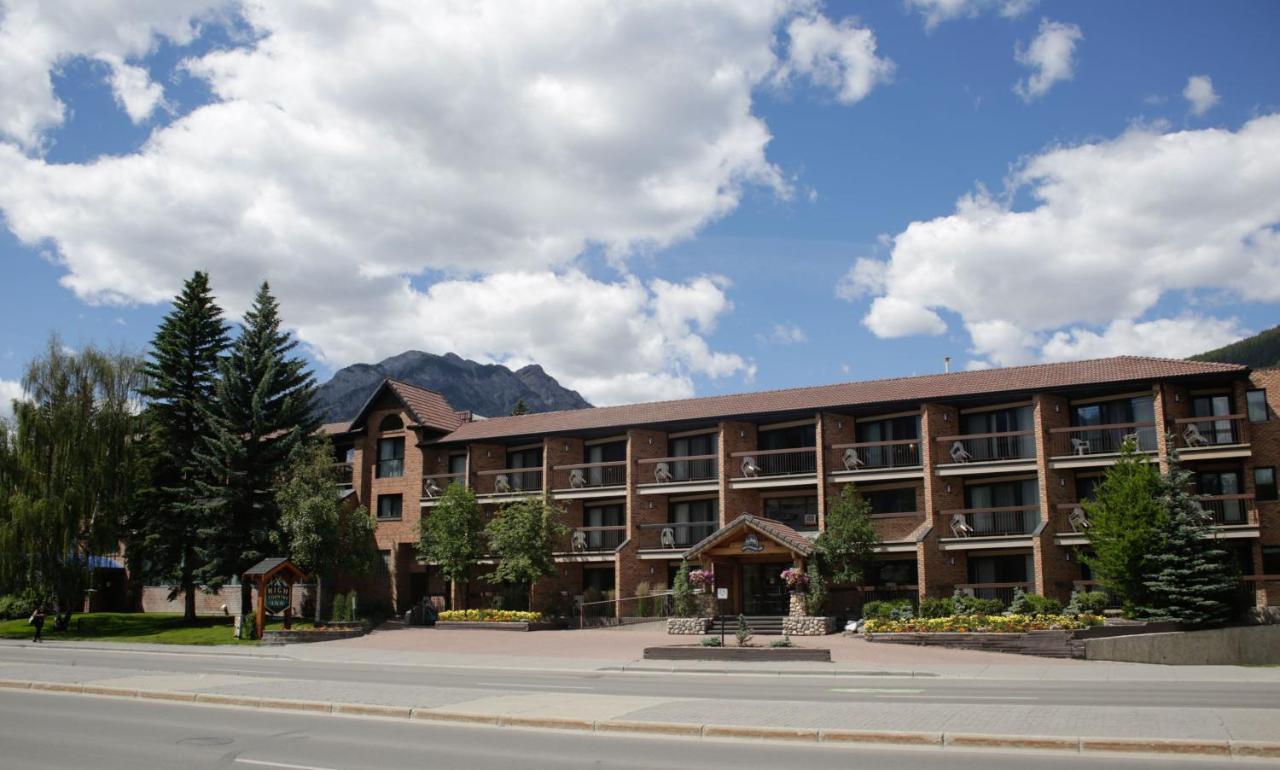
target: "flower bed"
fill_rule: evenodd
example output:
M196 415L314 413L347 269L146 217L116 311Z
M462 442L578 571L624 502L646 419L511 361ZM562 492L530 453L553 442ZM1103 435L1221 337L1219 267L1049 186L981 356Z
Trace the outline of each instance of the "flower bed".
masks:
M527 611L515 611L488 609L470 609L466 610L448 610L439 613L438 622L500 622L523 623L538 623L542 621L542 613Z
M884 633L1019 633L1031 631L1064 630L1079 630L1102 624L1103 617L1091 615L1072 616L1058 615L955 615L938 618L919 618L903 620L875 619L866 621L865 630L867 634Z

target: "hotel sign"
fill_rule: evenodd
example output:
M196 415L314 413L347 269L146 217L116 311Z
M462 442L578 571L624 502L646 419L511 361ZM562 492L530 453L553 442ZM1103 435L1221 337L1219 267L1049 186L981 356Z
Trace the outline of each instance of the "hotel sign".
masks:
M270 614L277 614L287 609L290 603L290 586L282 576L276 576L267 585L264 592L264 607Z
M764 550L755 533L747 533L740 550L744 553L760 553Z

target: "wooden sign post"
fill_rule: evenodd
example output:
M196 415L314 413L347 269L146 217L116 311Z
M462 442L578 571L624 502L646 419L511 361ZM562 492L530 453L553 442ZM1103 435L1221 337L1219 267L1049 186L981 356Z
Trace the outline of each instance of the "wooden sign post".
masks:
M263 559L243 574L242 579L253 584L257 593L255 625L255 637L261 640L265 625L265 618L268 613L273 615L283 613L285 630L291 629L292 613L292 591L295 583L305 579L305 574L287 559L283 558Z

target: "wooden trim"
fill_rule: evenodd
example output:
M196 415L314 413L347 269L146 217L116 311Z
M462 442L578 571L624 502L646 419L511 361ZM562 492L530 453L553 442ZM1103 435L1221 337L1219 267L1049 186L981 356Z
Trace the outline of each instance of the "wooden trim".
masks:
M808 493L782 490L783 491L765 492L760 492L760 497L762 500L767 499L817 497L817 492Z
M1108 402L1140 397L1150 397L1154 398L1153 390L1143 391L1136 391L1118 394L1079 399L1072 399L1068 401L1068 406L1085 405Z
M714 434L718 435L720 431L719 427L713 427L709 428L703 428L677 432L667 434L667 440L683 438L688 438L701 435Z
M965 509L954 509L940 511L944 515L986 513L1008 512L1017 511L1037 510L1041 507L1038 505L1011 506Z
M813 452L818 451L816 446L786 449L768 450L757 450L731 453L729 457L736 458L780 455L792 453Z
M1000 438L1022 436L1033 436L1035 431L1029 430L1024 431L1011 431L988 433L945 436L939 436L934 439L939 442L954 441L969 439ZM1033 458L1018 458L1021 459L1035 459Z
M1132 428L1155 428L1156 424L1154 421L1146 421L1142 422L1134 422L1122 423L1102 424L1090 426L1077 426L1049 429L1050 434L1058 434L1089 431L1094 430L1102 430Z
M1172 421L1176 424L1182 424L1221 421L1237 421L1244 420L1248 415L1241 413L1239 414L1215 415L1196 417L1177 418Z
M552 470L562 470L585 469L610 467L627 466L627 460L620 460L618 461L606 461L591 463L583 463L560 465L552 466Z
M774 423L762 424L756 426L757 433L764 431L781 429L811 425L816 425L817 419L816 414L814 418L787 421Z
M543 472L543 466L524 468L509 468L490 470L477 470L475 473L480 476L494 476L504 474Z
M923 412L919 409L913 410L872 416L864 417L854 417L855 425L859 423L865 423L876 422L884 420L911 416L920 417Z
M587 440L583 440L583 446L593 446L612 443L625 442L629 439L624 433L623 435Z
M882 441L833 444L829 447L833 449L864 448L883 446L893 446L917 444L921 443L922 439L917 438L913 439L905 439Z
M504 451L508 453L528 450L531 449L544 449L546 442L552 440L549 436L539 442L521 445L504 447Z
M972 414L985 412L996 411L1007 409L1027 407L1033 406L1034 401L1021 401L985 406L968 408L959 410L960 415Z
M697 461L716 460L720 456L716 454L708 454L704 455L698 455L675 457L647 458L641 458L636 460L637 464L644 465L657 464L663 462Z

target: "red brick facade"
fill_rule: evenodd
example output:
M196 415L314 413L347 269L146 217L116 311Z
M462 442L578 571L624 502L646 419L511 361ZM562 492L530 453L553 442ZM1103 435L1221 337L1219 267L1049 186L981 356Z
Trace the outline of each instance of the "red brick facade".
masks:
M506 468L508 449L538 444L543 452L541 492L556 501L569 528L585 527L585 508L603 502L622 504L627 528L616 551L579 554L566 544L558 573L533 587L534 608L581 596L585 585L612 584L618 598L632 597L642 581L656 590L667 584L669 566L679 561L683 548L663 548L663 525L670 523L676 501L712 498L720 527L744 513L762 516L769 497L817 495L819 529L843 485L852 481L868 494L885 491L914 491L915 512L900 507L874 518L889 562L915 564L914 583L895 577L896 585L916 585L920 596L945 596L974 581L975 561L1027 556L1026 585L1032 590L1063 599L1085 578L1078 553L1088 542L1069 525L1079 485L1105 471L1106 460L1063 451L1078 405L1151 396L1156 442L1152 457L1164 467L1188 420L1194 399L1216 394L1229 395L1233 414L1245 414L1248 390L1265 388L1271 413L1267 422L1233 418L1238 441L1216 452L1182 452L1184 464L1192 471L1237 473L1244 496L1255 495L1254 469L1280 465L1280 372L1153 360L1136 369L1131 359L1116 359L1117 381L1106 379L1106 361L1089 364L1089 381L1081 381L1076 368L1059 384L1052 366L1009 369L1010 389L1001 392L985 374L981 392L966 393L952 387L947 397L867 403L852 400L842 407L698 417L699 400L675 403L669 422L602 429L590 427L605 418L583 411L583 429L574 429L574 413L498 419L501 428L471 423L452 434L415 424L411 410L388 390L363 413L359 429L337 436L338 444L353 447L357 497L376 516L379 496L401 495L402 516L377 521L377 545L389 555L384 598L399 610L429 594L443 603L449 588L414 556L420 518L431 511L422 505L422 477L448 472L450 454L467 454L466 479L490 514L504 498L495 495L495 472ZM957 466L949 452L967 414L1009 406L1030 404L1031 424L1023 427L1035 453L1017 462L980 462ZM919 464L895 475L879 469L845 469L840 448L857 442L856 421L892 416L908 419L917 414ZM967 488L1002 483L1034 487L1034 529L1016 535L981 533L971 539L951 526L957 511L968 516ZM1229 544L1247 557L1245 571L1260 604L1280 603L1280 583L1265 578L1264 565L1280 563L1280 541L1280 502L1249 498L1246 504L1257 511L1246 524L1224 527ZM818 443L810 462L817 472L780 479L743 479L741 453L759 453L758 434L763 426L799 424L812 418ZM714 431L717 439L713 479L671 483L671 493L656 488L654 461L670 457L673 435L684 436L701 429ZM614 436L626 442L625 482L592 496L570 487L568 466L584 463L587 444ZM403 476L377 477L379 439L405 437ZM492 600L494 589L478 578L488 569L482 565L470 587L469 605ZM406 426L398 431L380 429L387 416L398 416ZM893 394L910 392L910 378L892 384ZM537 425L558 424L556 432L538 435ZM785 391L759 398L780 405ZM446 601L456 606L463 599L456 590ZM481 441L464 440L468 432L487 436ZM932 389L951 381L927 378ZM659 408L627 407L639 414ZM612 571L612 581L604 580L599 570ZM1129 372L1153 373L1143 381ZM803 398L815 400L814 389L806 389Z

